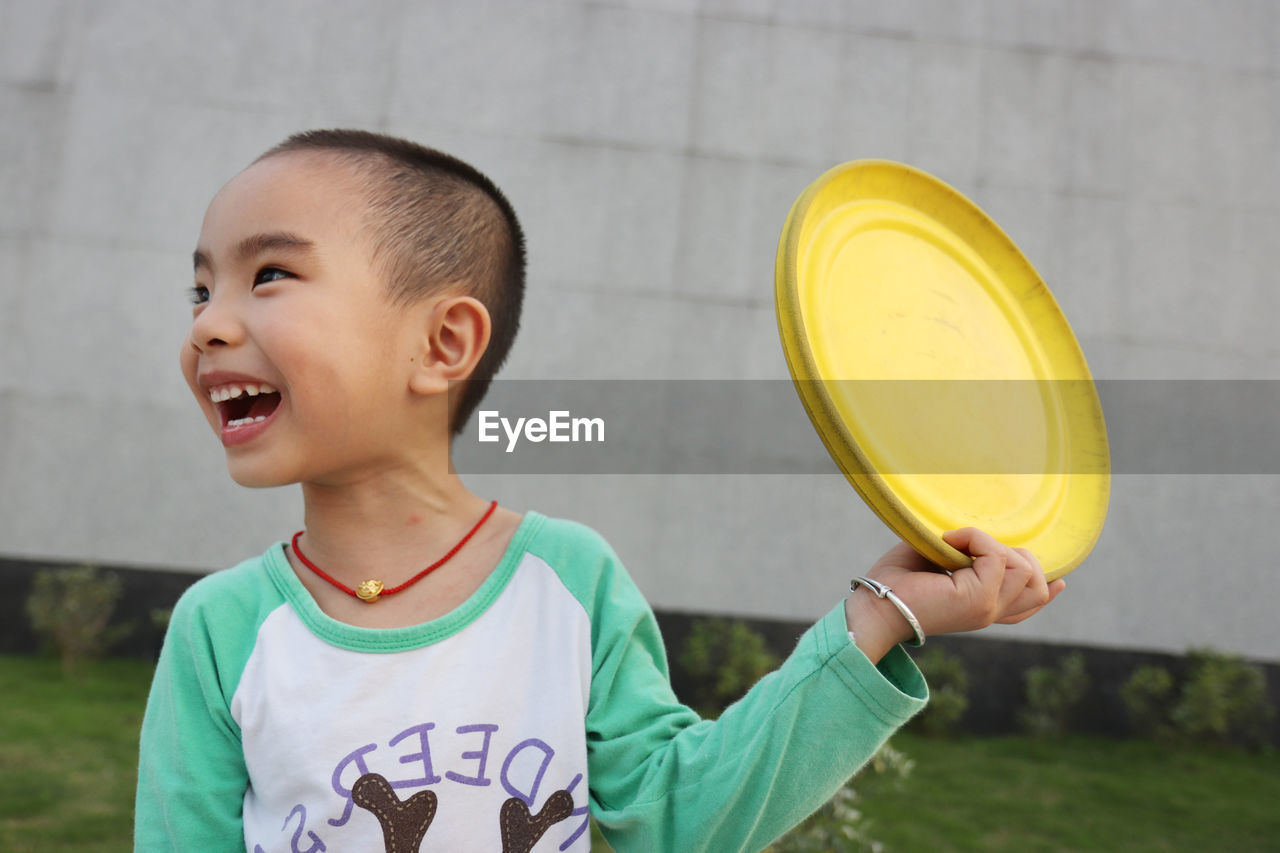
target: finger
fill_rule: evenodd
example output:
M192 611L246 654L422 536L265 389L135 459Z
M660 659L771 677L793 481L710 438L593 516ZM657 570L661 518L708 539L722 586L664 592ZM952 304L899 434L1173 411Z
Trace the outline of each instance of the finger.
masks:
M1039 562L1031 552L1024 548L1008 548L1009 552L1006 575L1001 591L1000 606L1000 617L1023 611L1035 606L1043 606L1048 600L1047 583Z
M990 534L976 527L968 527L943 532L942 537L948 544L957 549L976 558L980 555L1005 550L1003 546Z
M946 532L942 535L945 542L973 557L972 571L974 577L981 588L983 596L994 603L1003 584L1004 570L1011 551L989 534L977 528L970 527ZM961 570L952 575L957 584L965 583L966 572Z
M1046 586L1047 598L1040 603L1034 603L1024 607L1020 606L1021 602L1015 602L1010 608L1009 612L996 621L1002 624L1015 624L1033 616L1055 599L1065 588L1065 579L1058 579Z
M993 551L998 548L1004 552L1004 571L999 580L999 587L995 597L991 619L995 621L1007 616L1047 602L1046 583L1038 560L1029 549L1010 547L991 537L989 541L977 542L980 547L988 548ZM989 577L986 582L992 582Z
M1029 549L1021 547L1015 547L1013 550L1028 561L1034 570L1043 574L1043 569L1039 560Z
M1038 568L1039 565L1033 554L1028 549L1017 547L1012 547L1006 546L1008 549L1008 564L1010 565L1032 569Z

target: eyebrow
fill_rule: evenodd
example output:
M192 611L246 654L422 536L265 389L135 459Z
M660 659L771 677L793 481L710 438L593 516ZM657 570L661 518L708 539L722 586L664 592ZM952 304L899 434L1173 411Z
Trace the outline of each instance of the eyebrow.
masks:
M290 232L268 232L251 235L243 239L236 247L234 253L236 260L242 262L263 253L271 251L281 251L295 253L309 252L315 248L315 244L311 241ZM212 270L213 264L210 255L198 247L193 253L193 265L196 270L205 269Z

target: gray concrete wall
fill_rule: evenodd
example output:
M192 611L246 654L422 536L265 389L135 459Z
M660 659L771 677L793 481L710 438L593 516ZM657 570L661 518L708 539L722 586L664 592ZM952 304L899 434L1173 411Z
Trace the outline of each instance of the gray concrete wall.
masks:
M955 0L702 0L491 2L239 0L0 0L0 554L210 570L244 558L299 526L295 491L248 492L233 485L175 366L186 319L191 250L210 195L258 152L299 128L347 124L403 134L471 159L506 189L525 220L531 245L531 294L511 378L786 378L772 311L772 260L782 220L798 192L830 165L868 155L903 160L935 173L983 204L1040 268L1071 320L1099 378L1280 378L1274 248L1280 227L1280 5L1263 0ZM614 542L656 606L806 619L822 614L892 539L839 477L582 476L473 479L472 486L509 503L591 522ZM997 636L1168 650L1203 644L1279 661L1274 526L1280 495L1276 476L1117 476L1109 522L1097 550L1050 612Z

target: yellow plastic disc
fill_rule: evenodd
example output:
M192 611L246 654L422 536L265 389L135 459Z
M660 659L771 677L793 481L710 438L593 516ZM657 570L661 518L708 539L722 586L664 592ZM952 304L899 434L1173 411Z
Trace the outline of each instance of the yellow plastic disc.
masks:
M808 187L793 206L782 232L776 266L777 315L786 360L803 404L832 457L867 504L895 532L933 562L953 570L970 564L969 558L941 540L944 530L980 526L1005 543L1033 550L1050 580L1068 573L1087 556L1102 530L1109 498L1110 460L1103 414L1088 366L1066 319L1039 275L1005 233L972 202L943 182L909 165L866 159L833 168Z

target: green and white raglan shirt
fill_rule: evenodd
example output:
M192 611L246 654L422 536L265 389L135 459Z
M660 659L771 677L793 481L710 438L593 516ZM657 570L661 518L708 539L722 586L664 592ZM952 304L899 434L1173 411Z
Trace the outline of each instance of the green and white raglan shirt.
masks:
M194 584L174 610L143 723L135 840L138 853L385 851L389 853L589 851L588 812L593 813L618 852L759 850L820 805L894 730L924 705L926 690L918 671L900 648L874 667L849 640L841 604L807 632L787 661L715 721L703 721L676 700L669 685L665 655L652 612L608 545L587 527L528 513L497 569L463 606L438 620L404 629L361 629L323 615L291 569L282 546Z

